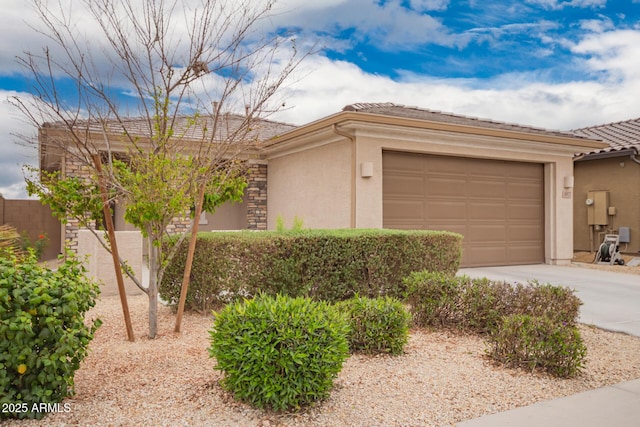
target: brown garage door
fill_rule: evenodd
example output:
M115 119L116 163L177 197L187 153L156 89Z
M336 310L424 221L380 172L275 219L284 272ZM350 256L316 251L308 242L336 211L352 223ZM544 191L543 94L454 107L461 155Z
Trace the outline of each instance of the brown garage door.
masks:
M544 192L542 164L431 155L385 151L383 155L383 224L384 228L450 230L464 235L462 266L510 265L540 263L544 262Z

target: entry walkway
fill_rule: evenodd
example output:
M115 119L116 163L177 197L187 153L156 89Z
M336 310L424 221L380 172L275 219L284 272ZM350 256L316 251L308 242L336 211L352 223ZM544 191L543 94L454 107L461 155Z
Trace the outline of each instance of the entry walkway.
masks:
M581 307L580 322L590 324L604 329L626 333L640 337L640 275L626 274L566 266L532 265L530 266L469 268L460 270L458 274L465 274L472 277L485 277L495 280L524 283L535 278L541 283L548 283L567 286L576 290L576 294L585 304ZM614 385L593 390L566 397L537 403L532 405L455 424L456 427L600 427L605 426L628 427L640 427L640 379Z

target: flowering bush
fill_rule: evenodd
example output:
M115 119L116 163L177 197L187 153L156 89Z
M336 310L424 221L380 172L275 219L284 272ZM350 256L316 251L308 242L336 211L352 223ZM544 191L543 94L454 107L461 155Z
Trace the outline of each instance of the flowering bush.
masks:
M29 250L33 250L37 258L41 259L45 249L48 247L49 241L47 234L39 234L36 239L32 241L29 237L28 232L22 232L19 239L18 243L19 249L23 252L28 252Z

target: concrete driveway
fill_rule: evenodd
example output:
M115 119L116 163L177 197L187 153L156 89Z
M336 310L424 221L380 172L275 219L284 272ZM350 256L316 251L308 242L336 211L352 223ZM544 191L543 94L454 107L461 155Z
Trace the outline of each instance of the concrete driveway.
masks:
M583 302L580 311L580 323L591 324L603 329L631 334L640 337L640 275L604 271L568 266L538 265L468 268L460 269L458 273L474 277L486 277L493 280L502 280L512 283L516 282L525 283L530 280L536 279L541 283L548 283L565 286L575 290L577 295Z

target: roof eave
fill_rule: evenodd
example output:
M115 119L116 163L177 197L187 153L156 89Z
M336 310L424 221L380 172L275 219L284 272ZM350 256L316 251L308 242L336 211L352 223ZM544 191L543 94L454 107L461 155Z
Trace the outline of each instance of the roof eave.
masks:
M606 148L607 144L597 140L578 136L574 137L570 136L547 135L509 130L466 125L387 115L362 112L343 111L299 127L275 138L263 146L267 151L283 145L290 146L296 145L295 141L301 137L318 131L330 126L350 122L393 125L415 128L486 136L539 142L572 146L589 151Z
M639 154L637 149L633 148L625 148L627 149L614 150L610 151L593 153L585 154L578 156L573 160L576 162L594 160L601 159L621 157L634 156Z

